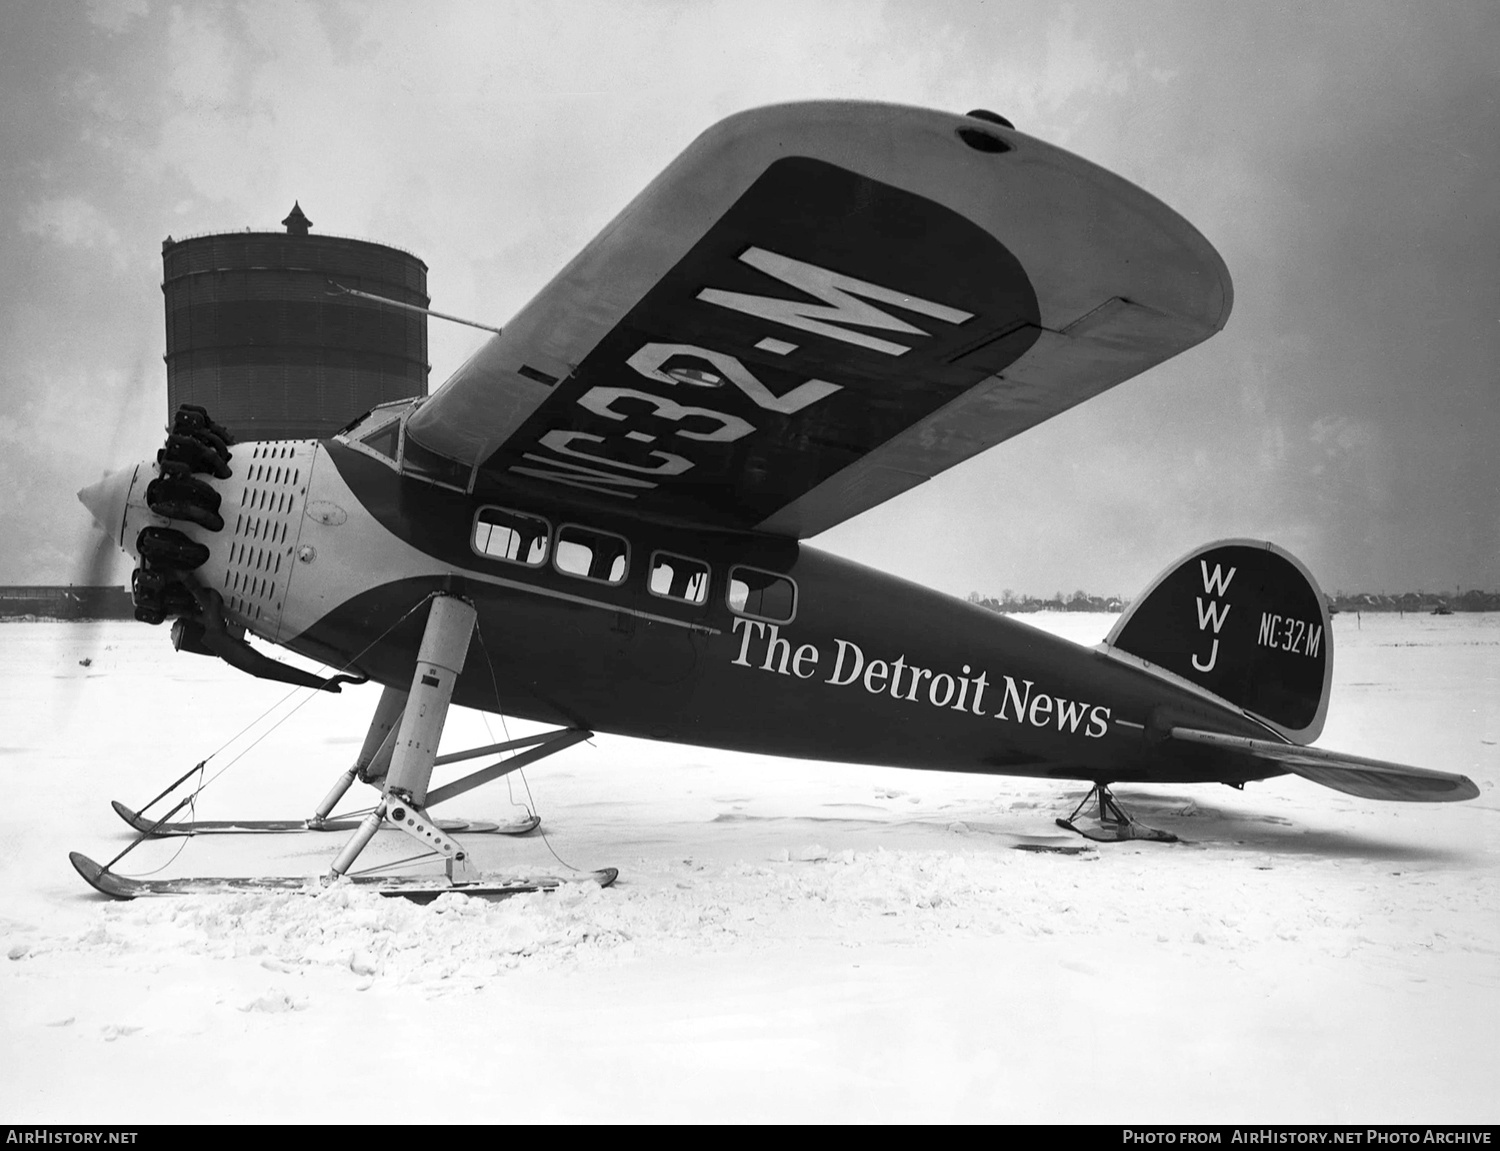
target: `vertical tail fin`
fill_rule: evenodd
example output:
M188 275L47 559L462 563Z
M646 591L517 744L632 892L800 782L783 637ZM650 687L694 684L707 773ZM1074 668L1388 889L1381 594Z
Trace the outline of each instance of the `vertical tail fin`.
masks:
M1159 576L1118 622L1104 643L1198 685L1255 715L1297 744L1311 743L1321 733L1327 710L1333 659L1331 626L1326 599L1305 567L1286 551L1267 542L1235 539L1215 542L1190 552Z

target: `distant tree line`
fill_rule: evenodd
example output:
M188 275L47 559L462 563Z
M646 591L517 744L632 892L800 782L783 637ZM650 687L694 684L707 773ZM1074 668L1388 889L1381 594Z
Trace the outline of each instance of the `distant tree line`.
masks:
M969 602L1001 613L1025 613L1042 611L1117 612L1124 610L1129 601L1117 596L1096 596L1079 589L1067 596L1060 591L1047 599L1026 595L1018 595L1011 589L1005 589L999 599L984 596L972 591L967 598Z
M1338 591L1327 597L1331 612L1500 612L1500 592L1488 592L1475 589L1446 595L1421 590L1394 594ZM1131 601L1118 596L1097 596L1079 589L1067 595L1059 591L1049 598L1016 593L1011 589L1005 589L999 599L972 591L967 598L970 603L1001 613L1025 613L1043 611L1101 612L1121 612Z
M1490 592L1474 589L1447 595L1423 591L1394 594L1349 593L1338 591L1328 597L1331 608L1337 611L1380 612L1432 612L1436 611L1469 612L1483 612L1500 611L1500 592Z

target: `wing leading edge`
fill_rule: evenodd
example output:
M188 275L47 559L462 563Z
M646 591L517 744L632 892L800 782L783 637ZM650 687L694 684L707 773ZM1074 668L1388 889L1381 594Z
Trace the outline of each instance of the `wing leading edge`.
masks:
M1210 244L1175 213L1133 185L1081 159L1007 128L945 113L881 105L829 102L765 108L728 118L701 136L411 418L407 434L423 447L472 468L477 488L567 496L709 527L753 529L798 538L818 533L1196 344L1223 326L1233 301L1228 272Z

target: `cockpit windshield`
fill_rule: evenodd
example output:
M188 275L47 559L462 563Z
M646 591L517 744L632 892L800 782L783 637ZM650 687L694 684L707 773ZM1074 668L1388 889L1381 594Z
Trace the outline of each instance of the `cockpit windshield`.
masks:
M338 437L350 443L361 446L394 463L398 460L403 414L408 408L410 401L402 401L376 407L349 425Z

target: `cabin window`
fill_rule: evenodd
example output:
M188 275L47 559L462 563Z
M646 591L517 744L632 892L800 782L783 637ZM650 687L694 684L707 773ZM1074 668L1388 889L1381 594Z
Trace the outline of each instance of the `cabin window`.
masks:
M541 565L546 561L549 532L549 526L546 521L537 517L497 507L485 507L476 516L472 546L474 551L481 556L536 567Z
M620 536L576 525L568 525L559 529L554 559L557 570L570 575L611 584L618 584L624 581L628 567L628 542Z
M794 617L796 605L796 588L794 582L786 576L741 566L730 570L727 601L731 610L738 614L775 623L787 623Z
M699 561L663 552L653 554L648 586L651 594L696 605L702 605L707 599L709 580L709 569L707 565Z

